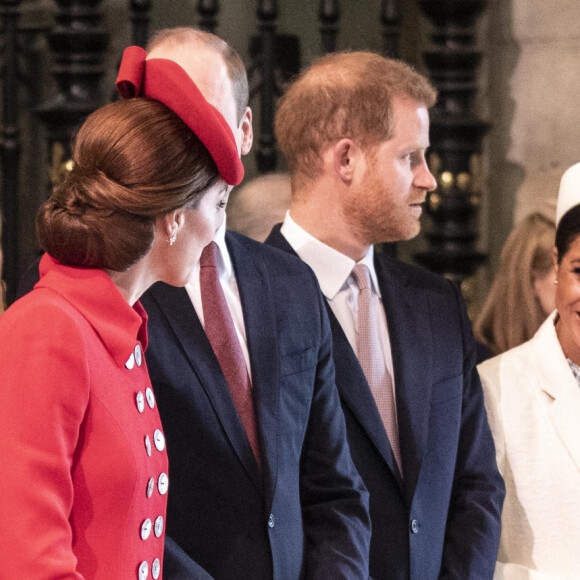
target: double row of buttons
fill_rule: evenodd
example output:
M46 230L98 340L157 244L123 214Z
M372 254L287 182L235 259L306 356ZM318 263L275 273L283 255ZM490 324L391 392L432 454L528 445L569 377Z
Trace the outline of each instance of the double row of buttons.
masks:
M165 448L165 439L163 433L160 429L156 429L153 434L153 439L155 447L161 453ZM148 456L151 457L152 453L152 449L151 440L149 436L150 435L146 435L144 440L145 444L146 451Z
M149 566L147 562L143 561L140 565L138 571L138 576L139 580L146 580L149 576ZM160 577L161 565L159 559L156 557L151 566L151 575L154 580L156 580Z
M141 540L147 540L149 537L153 527L154 534L157 538L161 537L163 530L164 521L163 520L163 516L159 515L156 519L153 526L152 520L148 518L144 520L141 526Z
M141 366L143 361L142 351L141 347L138 343L134 348L134 352L130 356L128 360L126 361L125 366L128 370L132 370L136 362L137 366Z
M168 490L168 478L167 474L163 472L159 476L157 483L158 490L161 495L165 495ZM152 496L155 485L155 477L150 477L147 484L146 495L148 499Z

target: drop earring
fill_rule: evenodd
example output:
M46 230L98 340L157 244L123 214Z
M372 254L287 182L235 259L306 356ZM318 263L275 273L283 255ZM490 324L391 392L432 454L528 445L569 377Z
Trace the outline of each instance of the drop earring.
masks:
M174 231L171 236L168 240L169 245L173 245L175 243L177 236L177 231Z

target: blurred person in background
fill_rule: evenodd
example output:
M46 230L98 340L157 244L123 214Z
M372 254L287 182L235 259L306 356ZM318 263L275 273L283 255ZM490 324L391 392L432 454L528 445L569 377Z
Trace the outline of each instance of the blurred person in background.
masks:
M499 354L529 340L535 333L547 316L554 308L554 267L552 257L555 235L555 225L553 221L538 211L523 219L510 233L502 250L499 267L482 308L474 323L474 333L478 342L478 362Z

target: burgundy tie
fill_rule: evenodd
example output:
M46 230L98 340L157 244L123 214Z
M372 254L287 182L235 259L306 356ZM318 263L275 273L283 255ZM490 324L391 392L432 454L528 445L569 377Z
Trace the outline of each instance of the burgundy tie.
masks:
M235 406L240 417L258 465L260 465L260 455L250 379L241 347L229 309L219 279L217 264L219 249L214 241L203 249L200 261L200 282L205 331L227 383Z
M358 305L358 321L357 348L358 358L373 395L401 475L402 471L393 385L390 374L387 369L379 337L380 299L372 290L369 269L365 264L359 264L354 267L352 274L359 288Z

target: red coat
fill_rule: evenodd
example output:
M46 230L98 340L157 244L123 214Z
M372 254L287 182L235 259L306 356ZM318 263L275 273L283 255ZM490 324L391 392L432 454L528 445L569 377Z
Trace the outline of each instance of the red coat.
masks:
M89 579L124 580L162 577L168 465L161 425L142 352L147 346L146 315L139 302L132 309L106 274L99 270L64 267L45 255L40 265L41 279L33 291L14 304L0 319L0 577L11 579Z

